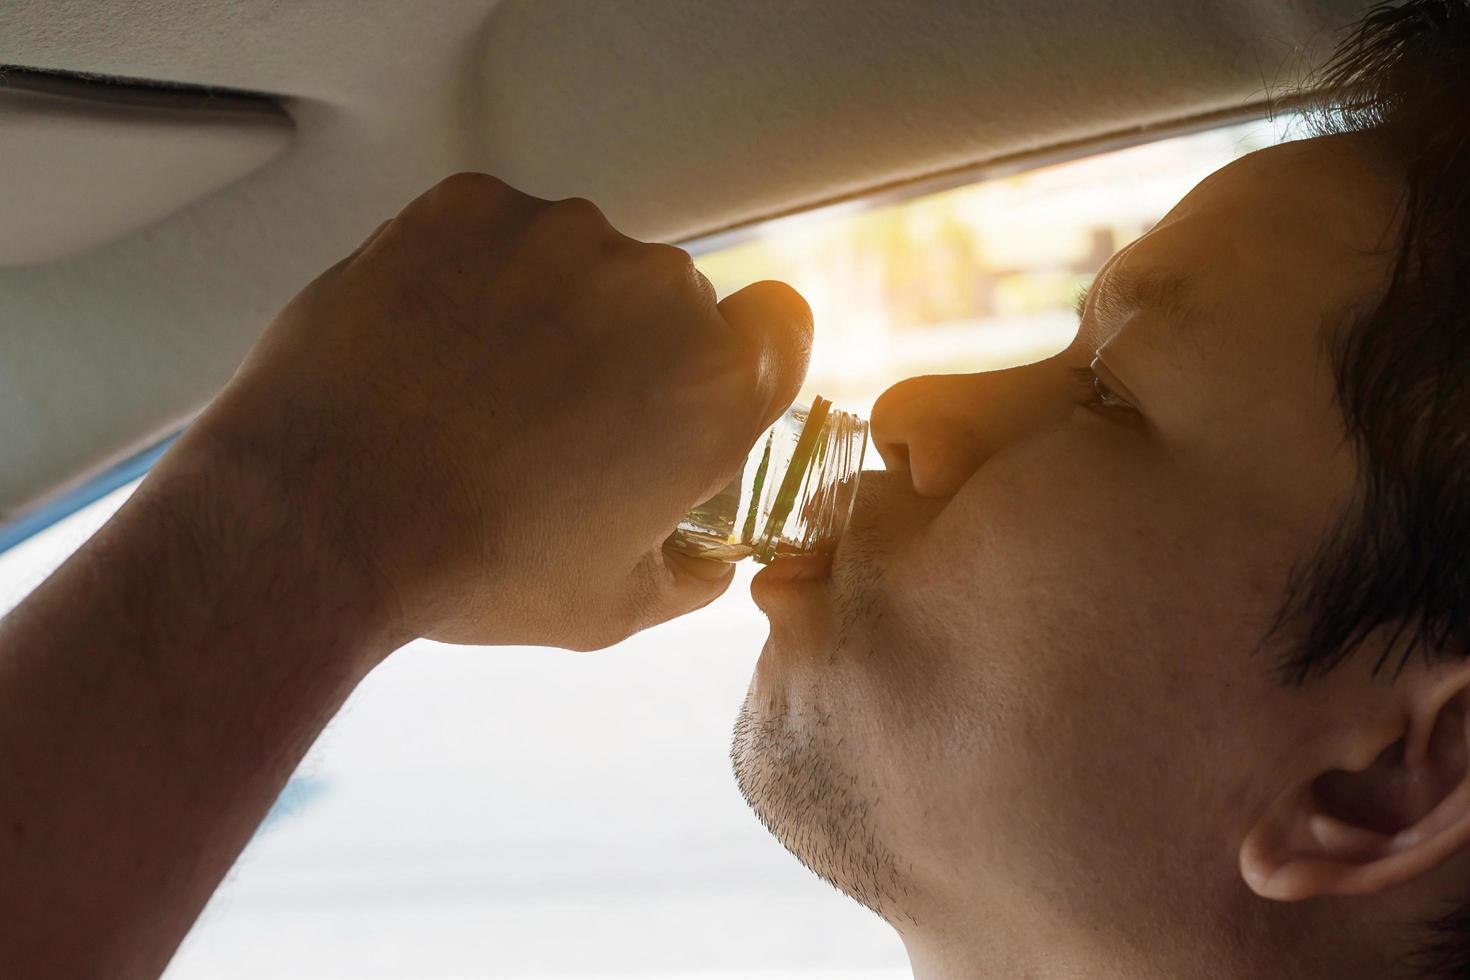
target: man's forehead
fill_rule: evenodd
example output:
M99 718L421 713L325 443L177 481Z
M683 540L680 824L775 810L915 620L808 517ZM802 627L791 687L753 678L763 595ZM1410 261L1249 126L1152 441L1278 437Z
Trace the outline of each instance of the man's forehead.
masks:
M1384 235L1392 213L1383 174L1369 170L1351 148L1321 140L1307 140L1251 154L1210 175L1149 232L1117 254L1104 266L1082 303L1093 338L1102 343L1127 322L1140 321L1132 331L1138 342L1171 354L1206 353L1219 342L1239 342L1257 331L1275 333L1291 319L1315 326L1372 290L1373 272L1386 270L1391 252Z

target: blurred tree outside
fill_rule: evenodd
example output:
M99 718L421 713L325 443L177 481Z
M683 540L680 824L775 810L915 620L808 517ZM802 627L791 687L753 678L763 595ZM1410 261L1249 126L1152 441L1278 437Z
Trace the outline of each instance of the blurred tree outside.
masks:
M911 375L991 370L1036 361L1065 348L1076 334L1075 300L1102 264L1117 250L1148 230L1202 178L1234 159L1287 138L1291 122L1262 120L1175 137L867 209L847 204L772 222L754 229L749 240L695 258L721 296L759 279L779 279L796 287L812 306L817 333L813 359L803 398L819 393L864 413L884 387Z

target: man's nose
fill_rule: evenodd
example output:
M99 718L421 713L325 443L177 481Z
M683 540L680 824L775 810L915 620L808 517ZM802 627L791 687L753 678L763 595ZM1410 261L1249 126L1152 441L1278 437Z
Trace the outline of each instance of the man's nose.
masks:
M980 374L914 377L892 386L878 399L871 416L871 438L890 471L906 471L916 495L941 499L955 494L984 462L999 449L1045 422L1058 418L1071 402L1062 389L1066 371L1056 357L1033 365Z

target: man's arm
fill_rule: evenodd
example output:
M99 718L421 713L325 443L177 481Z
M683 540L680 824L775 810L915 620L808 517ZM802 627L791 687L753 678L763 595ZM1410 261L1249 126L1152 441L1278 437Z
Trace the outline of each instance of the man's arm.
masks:
M352 571L299 528L266 474L245 472L221 451L178 465L207 448L191 443L127 502L117 516L0 624L0 907L0 976L19 978L156 977L314 739L366 671L396 644Z
M594 649L705 604L729 585L729 569L661 549L681 514L728 483L760 431L796 396L809 350L810 312L788 287L757 283L719 303L681 251L620 236L587 201L538 201L483 175L458 175L432 188L299 294L267 329L232 380L105 527L0 625L0 977L155 978L317 734L368 670L411 636L487 644L524 643Z

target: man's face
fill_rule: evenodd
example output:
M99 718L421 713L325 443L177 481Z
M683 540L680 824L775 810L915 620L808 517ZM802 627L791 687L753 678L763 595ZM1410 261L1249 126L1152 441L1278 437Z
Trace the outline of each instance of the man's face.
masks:
M1251 897L1237 870L1241 837L1281 786L1275 775L1312 734L1316 708L1332 687L1302 691L1279 687L1269 669L1280 647L1256 649L1284 599L1286 581L1350 501L1355 474L1324 349L1325 334L1386 277L1393 188L1341 137L1285 145L1245 157L1206 179L1148 233L1113 257L1095 280L1076 342L1054 359L997 373L910 379L887 392L874 409L872 434L889 472L868 474L853 522L826 578L789 579L775 565L753 588L772 625L737 728L734 755L742 790L780 839L809 865L914 937L984 933L1015 945L1089 933L1110 945L1122 931L1147 946L1141 927L1173 929ZM1097 406L1087 370L1096 358L1109 395Z

